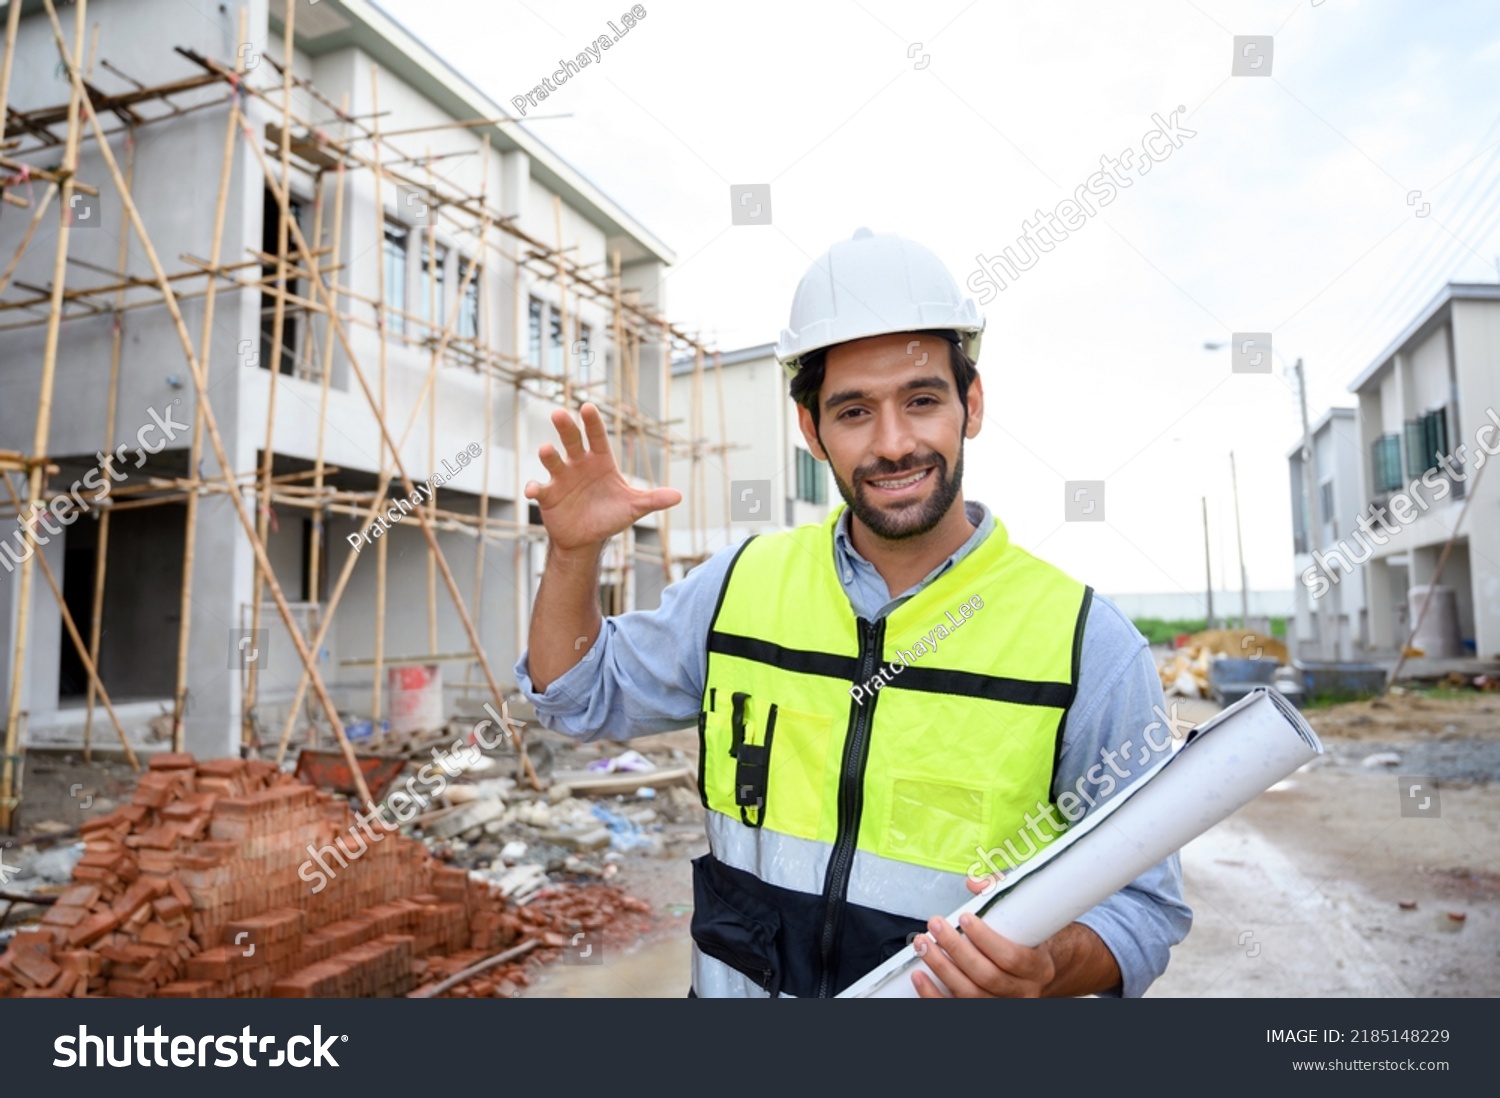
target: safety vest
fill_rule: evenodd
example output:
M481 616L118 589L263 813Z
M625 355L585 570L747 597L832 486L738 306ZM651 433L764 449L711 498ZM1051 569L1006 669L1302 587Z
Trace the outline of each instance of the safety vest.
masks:
M1057 833L1050 796L1066 713L1075 696L1083 628L1093 591L1012 544L1002 523L968 555L881 621L856 618L836 575L834 537L841 507L825 523L746 540L730 565L709 632L706 681L700 716L700 784L711 852L694 861L693 989L698 996L833 996L902 948L933 914L947 914L971 897L964 880L985 852L1001 847L1012 865L1032 855Z

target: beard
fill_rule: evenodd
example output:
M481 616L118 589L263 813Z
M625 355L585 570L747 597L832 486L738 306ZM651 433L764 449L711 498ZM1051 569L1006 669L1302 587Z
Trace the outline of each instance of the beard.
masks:
M900 463L879 460L856 469L853 476L856 489L847 484L830 463L830 469L842 497L854 515L876 536L893 541L904 540L926 534L938 525L959 495L963 470L963 439L951 477L947 476L947 461L935 452L915 455ZM929 465L935 484L928 497L901 501L888 507L879 507L869 500L864 483L868 478L885 479Z

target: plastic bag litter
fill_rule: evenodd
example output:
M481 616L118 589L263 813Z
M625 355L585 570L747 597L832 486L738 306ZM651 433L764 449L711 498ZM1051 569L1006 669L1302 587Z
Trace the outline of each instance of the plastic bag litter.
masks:
M592 806L592 814L606 826L610 833L610 849L626 851L654 846L651 837L644 833L637 823L613 812L601 805Z
M635 750L631 749L618 756L606 759L598 759L588 765L587 770L594 773L638 772L648 772L657 769L655 764Z

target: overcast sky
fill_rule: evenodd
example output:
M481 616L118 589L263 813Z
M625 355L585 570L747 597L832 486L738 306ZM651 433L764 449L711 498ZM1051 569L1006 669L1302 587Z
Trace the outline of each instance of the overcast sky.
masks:
M1123 149L1136 150L1109 204L1073 216L1076 227L1001 292L982 289L988 323L980 364L988 396L986 429L967 449L966 494L993 507L1016 541L1105 592L1199 591L1204 583L1199 495L1208 495L1216 576L1227 552L1229 585L1238 588L1228 452L1237 457L1250 586L1286 590L1293 584L1286 450L1300 437L1295 388L1285 374L1231 374L1230 351L1202 349L1237 332L1271 332L1277 352L1306 359L1312 417L1353 399L1346 386L1449 279L1495 281L1500 239L1500 7L1491 0L1380 0L956 2L691 3L651 0L638 26L529 115L570 114L526 125L677 252L667 287L670 315L725 349L772 341L786 321L792 290L811 260L861 224L924 241L966 282L984 258L1012 248L1037 210L1053 211ZM503 105L619 23L624 2L522 3L509 0L380 0L383 7ZM730 185L770 183L771 226L731 227ZM1105 523L1064 522L1065 480L1105 481ZM1269 77L1230 76L1236 35L1273 35ZM1182 131L1140 175L1141 147L1156 114Z

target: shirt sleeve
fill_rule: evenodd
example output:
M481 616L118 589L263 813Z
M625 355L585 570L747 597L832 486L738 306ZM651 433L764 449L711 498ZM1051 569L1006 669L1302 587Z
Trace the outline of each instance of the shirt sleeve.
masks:
M581 661L538 693L529 678L528 651L523 651L514 668L518 684L545 728L583 740L624 739L695 725L701 706L706 668L706 639L722 585L739 544L722 549L663 592L660 608L605 618L601 633Z
M1053 795L1055 799L1072 792L1071 806L1089 805L1082 818L1125 788L1171 751L1171 730L1160 682L1147 642L1114 604L1096 594L1085 625L1077 698L1068 715ZM1183 940L1192 924L1192 910L1183 902L1180 857L1174 853L1076 920L1096 932L1114 956L1122 975L1122 985L1104 996L1139 997L1166 968L1172 946Z

